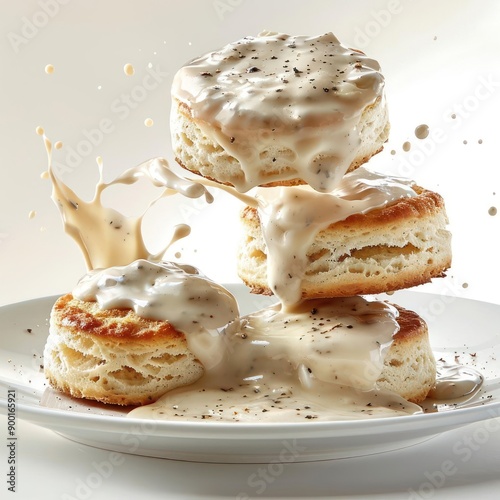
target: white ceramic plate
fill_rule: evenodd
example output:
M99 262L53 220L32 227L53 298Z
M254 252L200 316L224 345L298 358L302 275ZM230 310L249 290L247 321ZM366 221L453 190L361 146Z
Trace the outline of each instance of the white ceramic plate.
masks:
M494 356L500 342L500 306L471 300L404 290L388 298L392 301L418 312L428 323L432 345L437 357L479 369L486 379L483 390L475 400L463 407L448 407L439 412L368 420L330 422L270 423L170 422L126 418L125 410L64 397L48 388L41 370L43 349L48 332L48 317L55 298L50 297L14 304L0 308L0 408L6 413L8 389L16 391L16 416L50 429L72 440L89 445L120 452L182 460L227 463L253 463L310 461L367 455L406 447L452 429L474 422L500 416L500 361ZM228 285L237 297L243 314L269 304L272 299L251 295L243 285Z

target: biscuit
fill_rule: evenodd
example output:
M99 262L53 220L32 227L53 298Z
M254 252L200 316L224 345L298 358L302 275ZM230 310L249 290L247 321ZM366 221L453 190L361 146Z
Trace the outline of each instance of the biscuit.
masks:
M377 382L378 387L394 392L409 401L417 404L423 401L435 384L436 376L436 363L430 344L426 322L416 313L393 304L398 309L399 315L397 319L400 328L394 337L385 359L383 370Z
M301 284L302 298L338 297L381 293L412 287L428 282L433 278L442 277L451 264L451 233L446 229L448 221L443 200L439 194L417 186L412 186L417 196L401 198L389 205L363 213L354 214L319 231L307 251L307 262ZM243 236L238 253L238 275L254 293L272 295L268 281L267 260L267 250L257 210L247 206L241 213Z
M81 301L68 294L58 299L52 309L49 334L44 351L44 368L45 376L53 387L73 397L90 399L105 403L121 405L141 405L150 403L171 389L192 383L202 375L204 370L201 364L187 348L185 335L177 330L168 322L142 318L130 309L100 309L96 301Z
M257 185L294 185L307 183L318 191L330 191L341 176L360 165L382 149L389 133L389 119L384 93L384 80L378 63L361 52L345 47L330 33L315 37L293 36L276 33L265 33L255 37L247 37L198 58L183 66L175 75L172 87L171 138L177 162L186 169L220 183L231 185L244 192Z

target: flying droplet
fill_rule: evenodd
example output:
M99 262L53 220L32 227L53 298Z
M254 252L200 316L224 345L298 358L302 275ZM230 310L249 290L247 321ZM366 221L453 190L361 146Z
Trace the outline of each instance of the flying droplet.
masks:
M128 63L126 64L125 64L123 69L125 74L128 76L132 76L135 72L135 70L132 64Z

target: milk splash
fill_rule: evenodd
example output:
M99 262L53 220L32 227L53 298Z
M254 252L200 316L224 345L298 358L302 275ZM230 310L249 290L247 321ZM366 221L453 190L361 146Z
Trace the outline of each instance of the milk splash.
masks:
M158 261L173 243L190 234L190 227L184 223L174 226L172 235L160 251L154 254L149 251L145 243L142 230L143 219L147 212L159 199L176 194L180 194L188 198L197 198L204 196L207 203L213 203L213 198L206 188L199 183L182 178L171 170L165 158L153 158L127 170L110 182L104 182L102 157L97 158L99 177L92 200L84 201L70 188L57 177L52 167L52 144L45 134L42 127L38 127L36 132L43 137L48 159L48 170L42 177L49 178L52 184L52 199L58 207L63 221L65 231L75 240L82 252L88 270L128 264L139 259ZM102 194L108 188L114 185L132 185L142 178L146 178L154 186L164 188L161 194L152 200L144 212L138 216L126 216L117 210L102 205Z

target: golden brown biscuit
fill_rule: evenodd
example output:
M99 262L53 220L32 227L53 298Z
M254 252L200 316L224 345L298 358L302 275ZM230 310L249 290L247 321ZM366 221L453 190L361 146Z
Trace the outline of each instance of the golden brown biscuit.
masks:
M377 382L380 388L389 390L414 403L419 403L423 401L435 383L436 377L436 362L429 341L428 331L426 323L417 313L393 304L400 313L397 319L400 329L394 338L385 359L383 370Z
M308 261L302 283L302 298L337 297L381 293L420 285L444 274L451 264L451 234L446 228L448 222L443 199L439 194L414 185L412 188L418 196L402 198L388 206L372 210L364 214L355 214L320 231L307 251ZM256 293L271 294L267 276L267 250L264 240L257 211L247 206L242 212L241 218L244 234L238 257L238 275Z
M150 403L171 389L194 382L203 374L203 367L187 348L185 336L166 321L151 320L140 317L131 309L100 309L96 301L81 301L68 294L57 300L53 307L50 322L50 331L44 351L44 372L53 387L73 397L84 398L112 404L125 405L141 405Z

